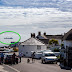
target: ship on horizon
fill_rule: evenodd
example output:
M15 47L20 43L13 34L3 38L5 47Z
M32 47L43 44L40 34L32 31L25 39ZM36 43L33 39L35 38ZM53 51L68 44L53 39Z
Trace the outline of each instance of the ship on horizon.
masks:
M3 39L14 39L12 37L8 38L7 36L6 38Z

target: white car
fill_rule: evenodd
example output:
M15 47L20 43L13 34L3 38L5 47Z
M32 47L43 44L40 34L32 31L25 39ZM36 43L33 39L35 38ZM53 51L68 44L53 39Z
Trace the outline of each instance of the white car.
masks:
M6 49L2 52L7 53L14 52L14 50L12 49Z
M42 63L53 62L51 63L56 62L57 64L57 58L53 52L44 52L43 54L42 61L41 59Z

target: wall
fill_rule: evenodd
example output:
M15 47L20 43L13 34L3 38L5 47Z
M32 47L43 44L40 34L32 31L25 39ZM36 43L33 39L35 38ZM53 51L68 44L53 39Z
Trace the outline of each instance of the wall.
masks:
M46 50L46 46L45 45L41 46L41 50L37 50L37 46L35 45L23 45L25 46L20 45L19 48L19 53L23 53L26 57L30 57L32 53L31 52L31 51L35 51L35 52L43 50Z
M67 47L65 46L72 47L72 41L70 41L64 40L63 42L64 44L65 49Z

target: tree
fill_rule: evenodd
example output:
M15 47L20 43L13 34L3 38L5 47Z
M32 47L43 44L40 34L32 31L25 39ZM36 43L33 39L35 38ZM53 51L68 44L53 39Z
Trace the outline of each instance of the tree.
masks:
M52 39L50 41L49 39L49 44L52 45L58 45L58 43L59 45L58 40Z

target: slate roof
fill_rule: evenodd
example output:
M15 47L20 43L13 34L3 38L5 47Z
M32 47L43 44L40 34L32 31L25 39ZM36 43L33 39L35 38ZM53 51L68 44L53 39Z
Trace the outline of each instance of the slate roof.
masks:
M20 44L21 45L45 45L45 44L36 38L31 37L31 38L28 39Z
M72 40L72 29L70 30L64 35L63 40Z
M41 39L48 39L46 36L42 35L37 35L36 38Z
M66 39L67 40L72 40L72 33L68 35Z
M47 38L50 39L54 38L55 39L62 39L63 37L63 35L46 35Z

